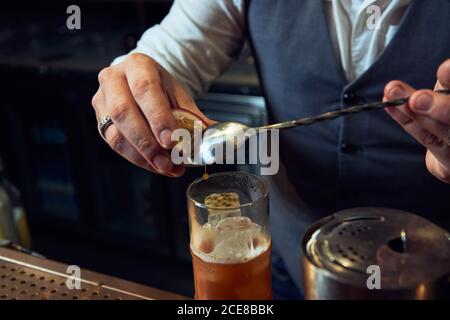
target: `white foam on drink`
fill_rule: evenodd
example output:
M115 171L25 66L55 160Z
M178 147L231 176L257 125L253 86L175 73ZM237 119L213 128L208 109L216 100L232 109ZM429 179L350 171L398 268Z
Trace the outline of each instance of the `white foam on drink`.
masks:
M197 244L197 248L191 245L191 249L194 254L204 261L210 263L217 263L228 264L245 262L257 257L268 249L270 244L268 240L264 237L260 226L254 223L247 217L228 217L223 219L214 226L208 223L200 227L205 231L200 234L207 235L204 239L198 239Z

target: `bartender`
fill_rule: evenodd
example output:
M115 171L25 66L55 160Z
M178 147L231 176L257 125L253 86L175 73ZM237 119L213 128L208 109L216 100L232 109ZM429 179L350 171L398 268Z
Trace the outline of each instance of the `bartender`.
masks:
M271 222L274 257L274 275L284 281L285 297L298 298L301 279L299 251L303 234L312 222L341 209L368 206L396 208L420 214L449 230L450 223L450 97L433 91L450 87L450 2L445 0L426 1L422 0L285 0L281 1L265 0L176 0L164 20L146 31L132 52L117 59L99 74L99 88L92 101L99 124L110 124L102 136L112 149L134 164L150 171L172 177L182 176L186 168L172 164L169 154L172 147L171 134L177 125L170 111L174 105L179 105L211 123L196 106L193 98L207 90L212 81L222 74L237 56L246 39L252 48L269 113L269 121L273 123L310 116L335 109L371 101L395 99L411 96L409 103L397 108L347 117L307 127L280 132L280 152L283 165L277 175L271 178Z

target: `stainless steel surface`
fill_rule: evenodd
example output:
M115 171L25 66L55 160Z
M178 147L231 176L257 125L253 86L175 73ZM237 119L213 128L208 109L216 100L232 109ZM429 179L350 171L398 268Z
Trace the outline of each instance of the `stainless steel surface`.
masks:
M258 127L267 124L267 116L264 98L260 96L240 95L235 94L209 93L208 94L196 100L196 102L208 118L216 120L220 123L230 121L236 123L243 124L249 127ZM239 165L239 170L256 173L260 170L252 171L256 168L246 165ZM196 163L193 159L189 159L191 166L200 166L201 159Z
M201 159L200 165L209 164L207 165L217 162L216 155L215 153L218 147L222 147L228 144L232 146L236 150L242 147L245 143L245 142L252 134L249 135L249 127L243 124L235 122L222 122L208 127L207 132L204 134L202 142L199 148L199 159ZM237 137L244 137L244 134L246 139L237 139ZM252 133L257 134L256 129ZM197 163L193 162L194 166Z
M419 216L397 210L374 208L360 208L339 212L320 221L309 229L303 240L303 281L306 299L430 299L442 297L449 293L450 261L450 234L446 231ZM379 266L381 273L381 289L368 290L367 281L370 275L367 271L369 266Z
M377 102L359 105L330 112L325 113L317 116L288 121L280 123L256 127L250 127L244 124L236 122L222 122L208 127L209 132L213 131L213 134L205 135L198 149L199 155L194 158L199 160L189 162L189 166L200 166L214 163L216 148L223 148L224 145L234 146L234 149L239 149L245 144L245 140L236 139L236 137L244 137L244 132L246 139L264 130L281 129L285 129L309 125L321 122L335 119L340 117L367 111L383 109L389 107L401 106L408 102L409 97L401 99L393 100L382 102ZM438 93L446 94L450 94L450 90L439 90Z
M66 282L71 274L66 273L67 269L67 265L44 259L31 256L8 249L0 248L0 300L105 300L142 300L165 299L183 299L183 297L156 289L86 270L81 269L81 285L80 289L69 289Z

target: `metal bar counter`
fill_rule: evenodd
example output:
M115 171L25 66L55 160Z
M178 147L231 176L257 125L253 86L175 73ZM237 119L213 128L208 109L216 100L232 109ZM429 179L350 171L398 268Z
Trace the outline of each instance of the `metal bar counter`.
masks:
M82 269L80 273L80 289L69 289L67 283L75 274L68 272L68 265L4 248L0 248L0 300L98 300L173 300L186 299L184 297L142 285L105 275Z

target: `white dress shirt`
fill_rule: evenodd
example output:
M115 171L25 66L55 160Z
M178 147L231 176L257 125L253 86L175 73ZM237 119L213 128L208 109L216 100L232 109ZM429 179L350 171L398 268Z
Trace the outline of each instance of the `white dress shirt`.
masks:
M206 91L213 80L222 74L238 55L244 43L244 35L245 21L243 0L175 0L169 13L161 23L148 29L142 36L133 52L145 53L155 59L186 87L194 96ZM353 80L365 72L374 62L392 39L411 0L320 0L325 2L330 32L334 47L349 81ZM374 4L379 10L379 19L374 19L378 12L372 10ZM125 56L116 59L113 64L119 63Z
M326 0L327 4L327 13L333 44L349 81L353 80L360 76L372 65L392 39L399 26L403 16L411 0ZM379 18L374 17L379 14Z

